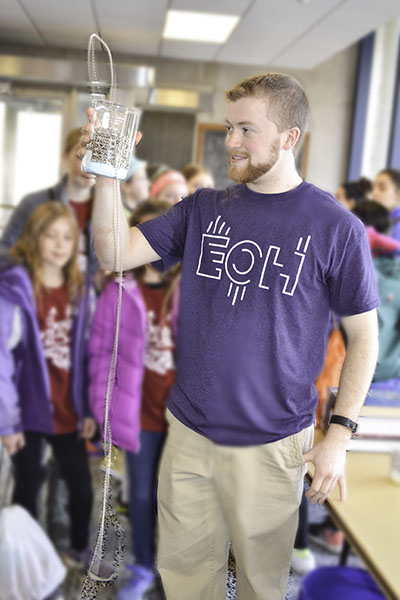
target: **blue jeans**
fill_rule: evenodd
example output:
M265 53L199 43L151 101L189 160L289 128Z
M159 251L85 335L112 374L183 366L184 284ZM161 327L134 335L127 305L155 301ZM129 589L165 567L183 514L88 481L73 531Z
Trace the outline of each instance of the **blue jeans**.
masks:
M160 457L167 432L142 431L140 435L140 450L137 454L126 452L127 458L130 487L130 502L129 506L132 534L133 550L137 563L149 569L153 569L155 562L155 534L157 479Z

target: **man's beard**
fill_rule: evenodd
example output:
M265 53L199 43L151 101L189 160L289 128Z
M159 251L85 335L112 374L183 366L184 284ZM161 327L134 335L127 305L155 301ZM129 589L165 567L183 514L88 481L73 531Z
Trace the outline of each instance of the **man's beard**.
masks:
M247 154L247 159L248 159L246 168L243 171L234 164L228 163L228 174L229 178L238 183L246 184L255 182L261 177L272 169L278 160L279 156L279 141L277 141L272 144L268 162L262 164L254 165L250 162L250 159ZM228 157L229 160L232 153L231 152Z

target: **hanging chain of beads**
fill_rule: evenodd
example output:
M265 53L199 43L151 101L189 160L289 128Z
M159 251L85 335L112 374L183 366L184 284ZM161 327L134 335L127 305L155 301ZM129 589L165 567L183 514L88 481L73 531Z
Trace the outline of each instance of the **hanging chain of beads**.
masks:
M125 538L125 533L121 523L113 508L111 490L111 486L105 486L105 482L109 475L105 470L104 475L103 488L108 490L106 501L105 512L104 529L99 533L92 561L84 579L81 591L81 600L96 600L100 587L104 587L113 584L118 576L119 570L124 558ZM107 535L110 527L114 528L116 541L116 546L113 557L112 567L104 561Z
M118 130L109 128L97 127L94 131L93 139L88 143L87 148L92 151L92 161L111 165L116 168L121 168L128 169L130 164L131 155L131 151L129 138L125 136L121 136Z
M104 429L103 500L97 538L92 559L82 586L80 599L85 600L96 600L100 587L112 584L118 576L118 572L123 560L125 541L124 530L113 508L112 499L111 472L114 459L112 448L112 438L109 417L109 405L111 400L115 378L118 343L122 287L122 267L120 247L121 243L120 222L121 203L120 198L120 187L116 177L114 183L114 204L117 208L117 215L116 232L113 228L116 259L120 280L118 288L118 296L114 343L107 381L107 386L105 402ZM110 127L94 127L93 138L87 146L92 152L91 161L109 165L116 169L128 169L130 164L132 151L132 144L126 136L122 136L117 129ZM88 52L88 73L90 81L95 81L99 91L99 84L96 72L94 44L96 38L106 50L109 56L111 76L110 101L114 103L116 87L112 55L106 43L96 34L92 34L89 41ZM106 544L110 529L115 531L115 545L111 569L105 560ZM94 72L91 78L91 64Z

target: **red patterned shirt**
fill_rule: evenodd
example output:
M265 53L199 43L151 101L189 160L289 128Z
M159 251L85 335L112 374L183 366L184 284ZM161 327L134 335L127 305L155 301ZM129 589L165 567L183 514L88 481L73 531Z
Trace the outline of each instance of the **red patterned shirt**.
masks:
M175 380L174 346L171 327L171 314L162 317L162 308L166 293L168 288L164 285L154 285L141 283L140 288L145 302L147 317L147 340L145 352L145 367L142 391L141 420L141 426L143 430L152 431L164 431L167 427L165 416L167 399L171 387Z
M72 315L72 309L68 296L67 286L64 284L57 288L43 288L39 302L37 313L43 350L48 369L53 410L53 422L56 433L71 433L77 430L78 424L78 418L74 410L70 393L71 345Z

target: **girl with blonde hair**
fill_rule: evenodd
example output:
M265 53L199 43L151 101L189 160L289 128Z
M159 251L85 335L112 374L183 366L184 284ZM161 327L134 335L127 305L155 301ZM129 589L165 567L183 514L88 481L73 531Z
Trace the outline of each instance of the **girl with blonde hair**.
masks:
M52 201L39 205L31 215L22 235L9 252L14 264L0 273L0 311L2 316L0 328L1 383L0 388L0 438L13 460L15 469L14 502L26 508L35 517L37 513L37 498L43 480L42 457L44 441L50 445L69 493L69 504L71 550L66 558L71 566L85 567L88 559L89 524L92 506L92 488L84 440L93 436L96 424L90 415L86 394L85 343L89 312L89 286L85 285L77 263L79 231L76 220L68 207L60 202Z

